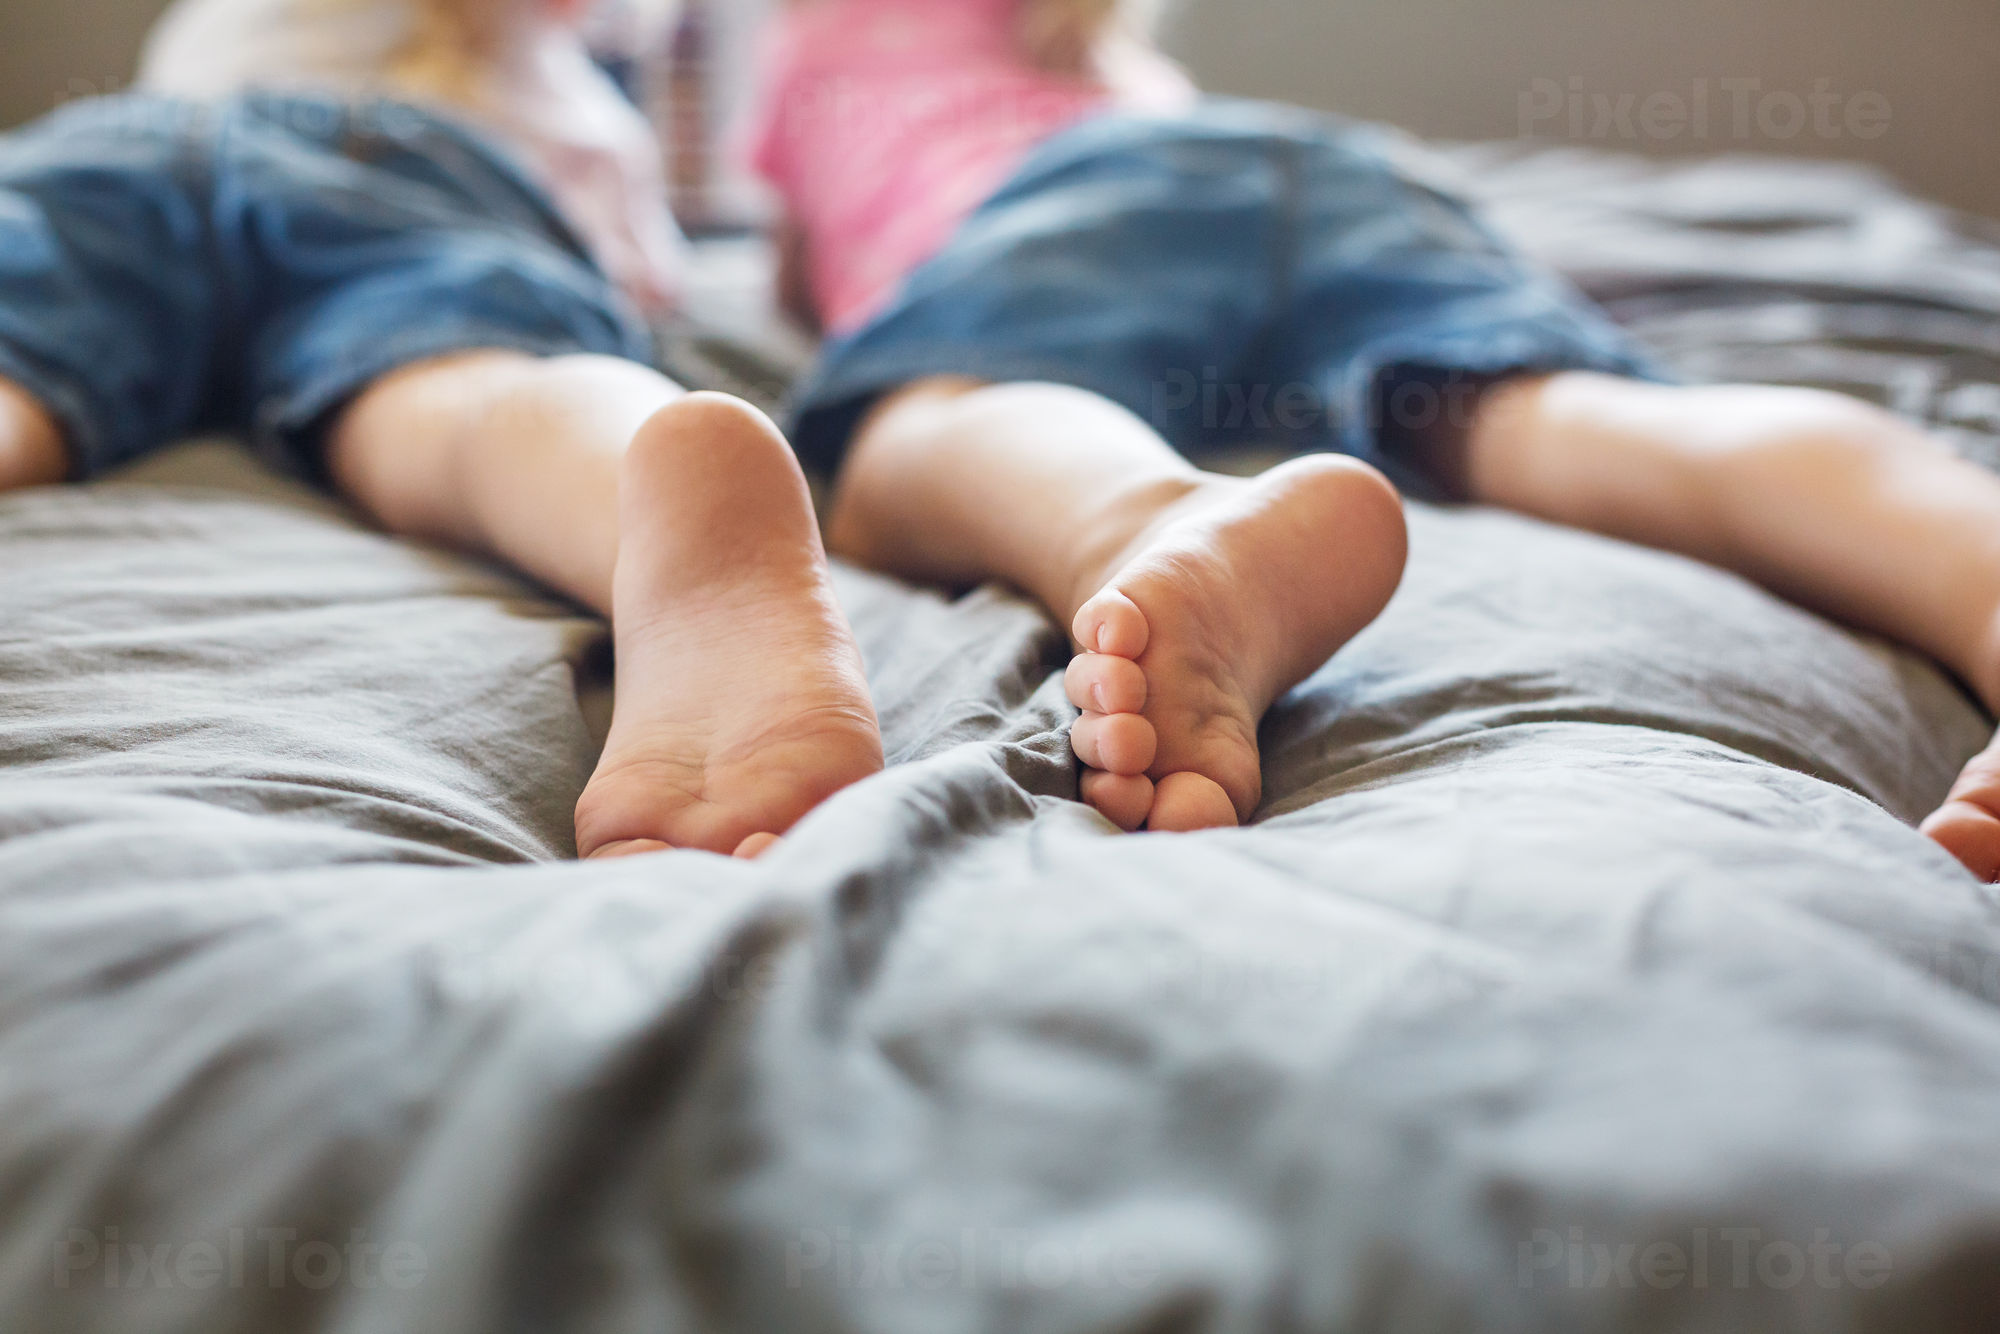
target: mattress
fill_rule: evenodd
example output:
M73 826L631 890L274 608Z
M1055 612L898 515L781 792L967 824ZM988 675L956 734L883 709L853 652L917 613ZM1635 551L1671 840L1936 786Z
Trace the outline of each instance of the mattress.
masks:
M863 643L893 765L827 804L759 864L692 854L574 864L570 812L603 738L609 666L604 626L503 571L373 533L349 513L211 442L100 485L0 497L0 1329L27 1331L1482 1331L1974 1331L1994 1328L2000 1279L2000 902L1912 829L1993 725L1938 668L1687 561L1485 510L1414 506L1410 577L1385 617L1276 707L1265 726L1266 802L1245 830L1121 837L1075 800L1058 628L1002 588L954 598L842 568L838 588ZM1586 154L1467 147L1436 161L1686 373L1840 385L1930 422L1976 458L2000 450L2000 236L1847 168L1733 160L1666 166ZM714 320L674 343L778 383L785 354Z

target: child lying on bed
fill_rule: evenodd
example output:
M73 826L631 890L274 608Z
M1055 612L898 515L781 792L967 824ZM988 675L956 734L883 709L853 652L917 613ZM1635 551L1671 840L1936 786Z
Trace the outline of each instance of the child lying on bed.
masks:
M1080 650L1068 675L1086 798L1118 825L1172 830L1235 824L1260 801L1258 726L1268 707L1379 613L1398 582L1405 550L1397 496L1370 463L1402 469L1455 495L1683 553L1738 571L1796 600L1934 655L2000 710L2000 483L1900 421L1852 399L1797 389L1668 385L1605 316L1500 242L1466 207L1399 167L1377 131L1275 106L1199 100L1110 0L793 0L772 34L755 157L787 203L816 307L836 339L800 399L795 446L839 475L828 530L837 553L921 580L1010 579L1069 625ZM1983 876L2000 872L2000 749L1979 758L1926 830ZM1287 435L1300 457L1252 482L1203 473L1190 462L1234 427Z
M496 556L612 618L617 650L617 708L604 756L577 808L577 847L589 857L680 847L753 855L831 792L882 767L881 743L857 649L833 597L806 483L783 437L749 405L714 395L688 395L647 367L648 335L539 190L483 138L408 103L255 94L209 103L137 95L77 104L0 142L0 490L96 476L200 428L242 429L276 463L327 478L390 530Z
M660 45L679 5L673 0L554 0L177 0L150 33L139 74L142 90L205 101L253 90L324 93L346 99L385 94L468 121L502 146L552 198L606 271L648 312L670 305L680 283L682 240L667 206L661 148L648 123L594 62L582 29L619 18L616 35L635 50Z

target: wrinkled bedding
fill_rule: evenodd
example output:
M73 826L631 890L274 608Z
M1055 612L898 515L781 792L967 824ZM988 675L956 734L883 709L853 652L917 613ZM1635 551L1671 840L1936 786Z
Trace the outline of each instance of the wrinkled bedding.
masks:
M1265 730L1268 802L1248 830L1124 839L1075 802L1057 631L1001 589L955 599L842 570L894 767L828 804L759 865L684 853L590 867L570 863L570 811L603 734L609 661L603 627L502 572L371 533L338 507L207 444L101 486L0 497L0 1330L258 1331L1738 1331L1990 1331L2000 1293L2000 902L1911 829L1992 725L1938 669L1695 564L1490 512L1415 507L1411 574L1386 616L1273 712ZM1847 169L1742 162L1666 168L1585 155L1470 148L1451 156L1501 218L1687 371L1841 385L1929 418L1977 457L2000 448L2000 239Z

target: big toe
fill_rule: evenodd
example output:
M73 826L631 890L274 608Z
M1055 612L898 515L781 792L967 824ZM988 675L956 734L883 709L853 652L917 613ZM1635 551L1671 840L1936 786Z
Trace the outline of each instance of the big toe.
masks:
M585 854L585 860L609 860L665 852L673 850L669 844L657 840L635 839L608 843Z
M1949 802L1923 823L1922 832L1942 846L1962 863L1972 874L1988 884L2000 881L2000 818L1982 806L1966 800L1955 800Z
M1088 650L1120 658L1136 659L1144 653L1150 639L1150 627L1145 615L1131 598L1115 588L1107 588L1086 602L1074 618L1071 629L1076 641Z
M1236 827L1238 822L1235 804L1221 785L1202 775L1191 772L1169 774L1157 783L1147 829L1156 832L1183 832Z

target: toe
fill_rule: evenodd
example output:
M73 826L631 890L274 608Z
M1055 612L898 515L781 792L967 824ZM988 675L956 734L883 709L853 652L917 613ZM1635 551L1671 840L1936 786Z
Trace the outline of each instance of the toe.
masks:
M1147 619L1135 603L1121 592L1114 588L1104 590L1088 601L1078 612L1072 626L1072 632L1077 642L1089 651L1135 660L1145 651L1151 634Z
M757 833L746 838L738 846L733 854L735 858L745 860L756 860L778 845L780 840L777 835L769 833Z
M1157 755L1158 737L1153 725L1137 714L1103 715L1087 711L1072 727L1072 748L1078 759L1091 768L1128 776L1145 774Z
M1151 780L1141 775L1120 775L1094 770L1084 773L1081 783L1081 794L1084 801L1125 832L1134 832L1144 824L1153 804L1155 787Z
M664 852L673 850L669 844L659 841L642 839L618 841L607 844L587 854L586 860L605 860Z
M1143 670L1128 658L1088 652L1074 658L1065 677L1069 701L1080 710L1102 714L1137 714L1144 710L1147 700L1147 682Z
M1921 831L1952 853L1973 874L1989 884L2000 880L2000 744L1996 744L1968 763L1941 808L1922 824Z
M1158 782L1147 825L1148 829L1157 832L1189 832L1198 830L1236 827L1238 823L1235 805L1226 791L1214 781L1196 773L1183 772L1167 775Z
M1922 831L1954 856L1976 877L1989 884L2000 880L2000 819L1982 806L1965 800L1951 801L1923 823Z

